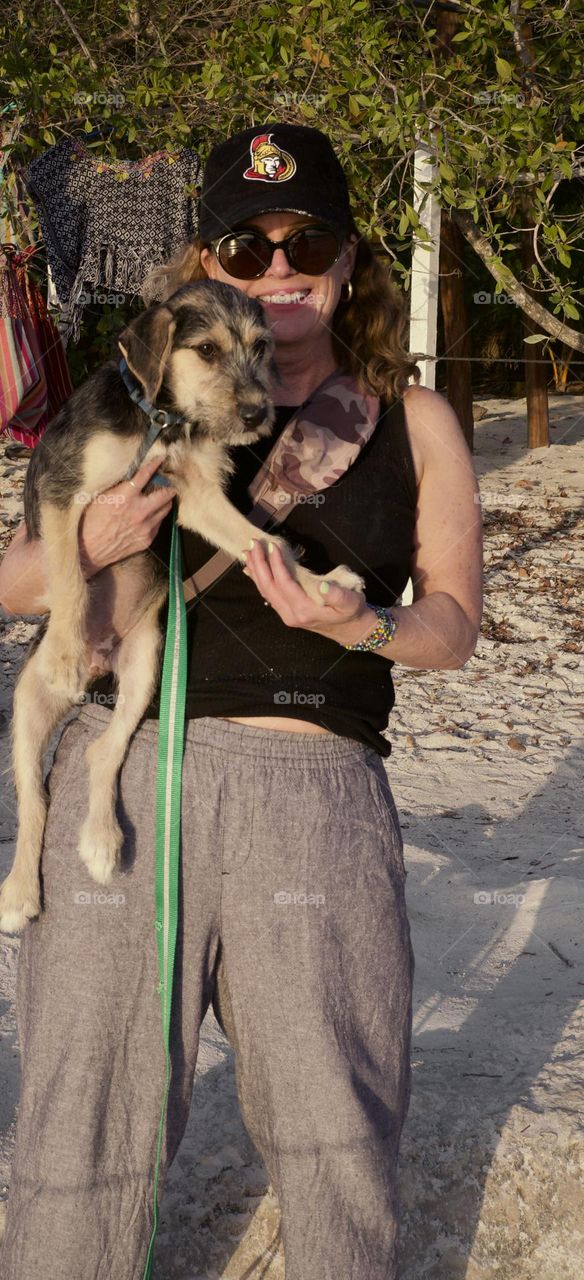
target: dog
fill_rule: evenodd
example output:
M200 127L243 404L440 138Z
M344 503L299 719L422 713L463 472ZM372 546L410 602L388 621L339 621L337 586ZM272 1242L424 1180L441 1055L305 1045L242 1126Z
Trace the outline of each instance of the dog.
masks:
M78 387L47 428L32 455L25 478L25 522L29 539L42 537L46 549L49 611L32 641L15 688L11 733L12 763L18 807L18 834L13 867L0 889L0 929L13 934L40 913L40 864L48 800L43 779L43 757L54 729L96 677L89 664L89 620L110 607L120 591L140 600L132 630L114 647L110 663L118 684L117 702L107 729L85 752L89 770L89 807L79 835L78 854L97 884L109 884L124 840L115 814L118 776L131 738L152 697L160 670L163 641L157 618L168 594L167 570L148 549L103 568L87 582L81 570L78 543L79 521L90 500L123 479L146 442L150 419L130 395L117 359L111 359ZM157 410L166 410L167 423L144 457L160 461L160 470L169 477L178 494L177 523L243 562L242 551L252 538L268 541L226 498L226 483L234 468L229 446L252 443L271 434L275 417L271 386L277 376L272 333L259 303L231 285L205 280L183 285L167 299L144 310L122 331L117 344L144 399ZM325 579L362 592L364 580L344 565L319 578L298 562L303 548L295 549L272 532L268 537L279 546L289 571L314 602L324 603L319 584Z

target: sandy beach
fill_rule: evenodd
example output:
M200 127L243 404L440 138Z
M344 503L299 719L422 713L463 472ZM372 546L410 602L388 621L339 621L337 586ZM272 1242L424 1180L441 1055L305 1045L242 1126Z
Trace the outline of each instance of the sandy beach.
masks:
M581 1280L584 1251L584 1096L582 1050L584 967L582 863L584 851L583 747L584 683L583 541L584 396L550 396L551 448L528 450L525 400L480 399L487 412L476 424L475 464L480 483L485 539L485 610L477 651L462 670L420 671L395 666L396 703L387 733L394 747L386 767L403 828L407 871L406 891L416 960L412 1098L401 1147L402 1280ZM155 1280L284 1280L277 1200L238 1112L232 1049L210 1012L204 1024L189 1127L166 1184L154 1262ZM14 1002L19 939L0 934L0 1201L8 1199L20 1078ZM0 877L7 873L14 853L15 805L8 760L8 733L14 681L36 621L3 614L0 652L0 729L4 744L0 814ZM22 515L22 485L26 463L7 460L0 440L1 555Z

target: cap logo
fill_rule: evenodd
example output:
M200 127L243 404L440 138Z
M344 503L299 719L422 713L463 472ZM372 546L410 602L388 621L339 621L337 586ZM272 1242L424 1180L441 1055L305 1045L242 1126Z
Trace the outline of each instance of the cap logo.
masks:
M287 181L296 171L296 163L292 155L279 147L272 141L273 135L269 133L254 136L250 145L250 152L251 166L242 172L245 179L273 182Z

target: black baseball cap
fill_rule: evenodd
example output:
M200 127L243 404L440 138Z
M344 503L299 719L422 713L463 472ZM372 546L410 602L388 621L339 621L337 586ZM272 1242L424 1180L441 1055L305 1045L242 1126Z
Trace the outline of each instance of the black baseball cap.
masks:
M291 124L269 124L248 128L219 143L211 150L204 170L199 209L199 237L209 243L248 218L265 212L292 211L321 219L343 234L348 231L351 215L349 192L343 170L327 136L314 127Z

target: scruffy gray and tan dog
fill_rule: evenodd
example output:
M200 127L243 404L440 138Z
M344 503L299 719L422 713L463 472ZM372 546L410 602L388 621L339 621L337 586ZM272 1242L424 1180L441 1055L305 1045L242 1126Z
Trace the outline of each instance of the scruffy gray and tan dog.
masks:
M135 624L113 649L112 666L119 685L116 706L107 729L85 752L89 768L89 811L80 831L79 855L98 884L107 884L117 863L123 839L116 817L117 780L130 740L155 690L163 645L157 618L168 593L167 571L148 549L108 566L87 582L80 568L78 526L85 507L95 496L122 481L144 443L151 419L130 397L116 359L112 359L77 389L50 424L32 456L26 475L24 502L27 536L43 538L47 553L49 614L34 638L15 689L12 728L12 761L18 805L19 828L13 868L0 889L0 930L16 932L41 911L39 873L47 806L43 775L43 756L55 727L92 682L89 663L89 619L120 591L140 600ZM273 338L260 304L232 286L207 280L185 285L164 302L147 308L123 331L118 344L131 373L149 404L182 416L181 421L165 427L145 457L157 459L179 493L177 522L241 561L243 548L263 534L226 499L225 487L233 468L229 446L252 443L270 434L275 416L270 391L275 372ZM291 573L313 600L323 603L319 578L297 562L297 552L272 532ZM324 577L361 590L363 581L343 565Z

